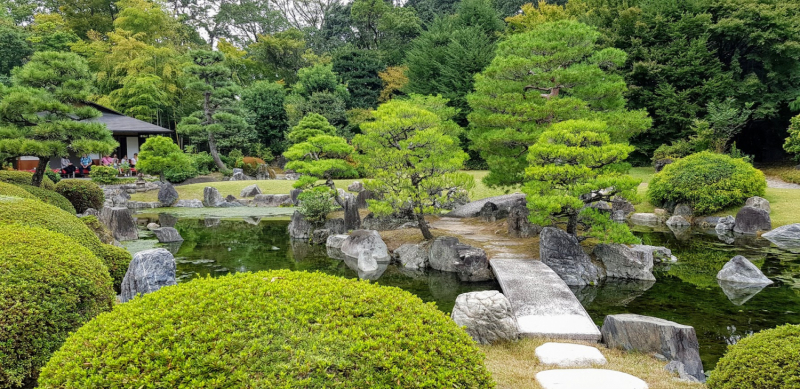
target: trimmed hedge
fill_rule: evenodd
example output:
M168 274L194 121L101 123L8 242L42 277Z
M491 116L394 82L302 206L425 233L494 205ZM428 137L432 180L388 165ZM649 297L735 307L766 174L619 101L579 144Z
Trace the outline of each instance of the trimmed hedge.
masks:
M17 185L31 185L33 173L24 171L18 171L0 170L0 181L9 183ZM56 184L46 176L44 176L40 187L44 189L50 190L54 190Z
M16 197L20 198L31 199L38 199L35 197L31 193L16 185L4 182L0 182L0 196Z
M108 267L113 269L119 266L117 257L105 258L109 253L95 234L78 218L56 207L36 200L5 197L0 199L0 224L19 224L32 227L39 227L65 235L88 249L97 256L108 262ZM121 284L122 279L115 276L114 285Z
M102 243L107 244L115 244L115 239L112 233L97 217L92 215L87 215L78 219L85 225L95 234Z
M20 187L27 191L37 198L46 203L57 207L73 215L77 214L75 208L68 199L54 191L41 188L29 185L20 185Z
M108 270L113 282L113 287L116 292L120 292L121 288L121 284L127 271L129 265L132 260L132 256L126 249L108 244L103 244L101 247L102 252L101 256Z
M17 387L36 378L38 371L47 361L52 353L60 347L69 334L101 312L111 310L115 297L106 268L91 252L63 235L40 228L35 228L18 225L0 226L0 388Z
M467 333L431 303L423 303L419 298L399 289L321 274L282 270L251 273L239 273L218 278L197 279L166 288L118 306L113 312L102 314L73 334L42 370L38 388L107 388L135 386L173 388L183 387L230 388L445 388L493 388L494 384L483 363L484 357Z
M741 159L736 159L726 155L706 151L686 157L666 166L654 176L649 185L648 196L651 203L657 206L663 206L669 203L676 204L685 203L691 205L696 215L715 213L727 207L743 204L747 198L754 196L763 196L766 189L766 181L763 173Z
M740 340L737 344L729 346L727 353L720 359L715 368L711 373L707 384L710 389L752 389L771 388L794 389L800 388L800 325L786 325L771 329L765 330Z
M84 213L89 207L101 211L104 203L104 195L103 191L98 185L93 182L85 180L77 180L71 179L61 181L55 185L55 191L61 195L68 199L78 213Z

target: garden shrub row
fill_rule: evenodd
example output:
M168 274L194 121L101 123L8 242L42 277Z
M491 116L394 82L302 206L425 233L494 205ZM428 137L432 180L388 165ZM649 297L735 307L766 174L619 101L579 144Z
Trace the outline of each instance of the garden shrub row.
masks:
M17 224L0 225L0 388L14 388L35 380L39 370L47 361L52 353L60 347L69 334L101 312L111 310L115 296L106 267L93 253L64 235L41 228L24 226Z
M483 356L467 333L431 303L424 303L414 295L396 288L316 273L282 271L230 274L222 277L198 279L162 289L119 306L112 312L101 314L71 336L43 369L39 382L40 388L112 388L133 387L284 388L490 388L495 387L483 363Z
M89 207L97 210L102 210L104 201L104 194L101 188L96 184L92 182L84 180L76 180L63 180L55 185L55 191L69 200L74 207L77 213L84 213Z
M16 185L31 185L33 174L29 172L23 171L0 170L0 181ZM51 190L55 190L55 185L53 181L46 176L43 179L40 187L44 189Z
M0 196L12 197L16 197L30 199L35 199L37 198L24 189L16 185L4 182L0 182Z
M19 186L43 202L57 207L73 215L76 215L76 209L69 200L55 191L29 185L21 185Z

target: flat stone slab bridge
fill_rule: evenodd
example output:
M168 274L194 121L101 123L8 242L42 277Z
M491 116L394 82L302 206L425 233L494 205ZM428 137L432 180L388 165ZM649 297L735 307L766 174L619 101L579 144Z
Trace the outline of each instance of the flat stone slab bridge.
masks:
M490 259L489 263L504 294L510 301L519 326L521 336L530 337L541 337L599 342L601 338L601 332L576 297L562 279L545 264L538 260L496 257Z

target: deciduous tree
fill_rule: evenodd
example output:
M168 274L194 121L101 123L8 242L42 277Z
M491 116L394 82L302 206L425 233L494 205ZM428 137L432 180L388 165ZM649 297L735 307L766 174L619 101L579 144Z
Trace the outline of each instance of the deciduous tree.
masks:
M140 171L146 174L158 175L161 181L164 182L164 173L169 170L190 170L195 168L190 157L183 152L177 144L175 144L171 138L160 136L148 138L140 148L139 157L136 167L137 171Z

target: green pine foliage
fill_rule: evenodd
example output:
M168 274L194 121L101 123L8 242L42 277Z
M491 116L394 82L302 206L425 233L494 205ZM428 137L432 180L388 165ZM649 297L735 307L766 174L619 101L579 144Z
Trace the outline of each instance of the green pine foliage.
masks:
M259 137L260 144L264 145L275 153L279 153L285 150L286 145L284 139L288 126L288 119L284 105L286 94L284 86L275 82L258 81L242 91L241 99L243 107L252 113L248 118L249 123L254 127Z
M747 198L754 196L763 196L766 189L766 181L763 173L742 159L733 158L727 155L705 151L694 154L668 165L660 172L654 176L649 185L647 194L650 202L658 206L673 205L682 203L689 204L696 215L715 213L727 207L743 204Z
M322 115L335 127L341 129L347 125L346 114L346 103L349 99L350 95L346 87L339 83L339 76L333 72L331 64L317 64L315 65L297 70L298 80L292 87L292 94L286 98L286 108L290 125L294 126L304 117L310 113L316 113Z
M800 376L800 364L796 363L800 352L800 326L787 324L773 329L764 330L739 340L736 344L728 346L728 350L712 371L707 382L709 389L749 389L772 388L796 388L800 387L798 380Z
M337 129L329 123L325 117L316 113L309 113L295 126L291 130L286 136L291 143L295 144L307 141L311 137L322 135L326 135L335 136L337 133Z
M596 29L575 21L564 20L537 25L528 32L512 35L498 45L497 55L488 67L475 78L475 93L468 95L468 101L473 111L469 116L471 130L469 135L474 149L479 151L491 170L484 181L491 186L511 186L524 182L528 147L535 143L546 129L555 123L572 119L599 120L608 124L611 141L622 141L650 127L650 120L644 111L626 111L624 95L627 89L623 78L611 72L625 63L626 55L623 51L612 48L601 49L597 44L600 34Z
M215 278L203 278L165 288L119 306L113 311L99 316L73 334L42 371L39 381L39 388L81 387L86 388L123 387L134 381L139 386L246 388L263 387L393 388L398 387L438 388L445 387L474 388L493 388L494 384L483 363L483 355L464 331L432 304L425 304L418 297L396 288L320 274L282 270L265 272L241 273Z
M60 181L55 187L55 191L66 198L74 206L77 213L84 213L88 208L92 208L96 210L102 210L104 201L104 194L101 188L96 184L91 181L70 179Z
M14 388L23 387L35 381L40 369L50 358L51 354L60 347L68 335L100 313L111 310L115 297L108 272L105 266L91 251L74 242L67 236L41 228L10 224L5 224L0 227L0 340L0 388Z
M448 196L458 191L471 189L474 185L473 176L459 171L469 156L459 147L458 135L463 130L451 120L454 109L445 109L432 112L425 106L442 107L447 101L440 97L417 97L412 101L395 100L382 104L374 114L374 121L366 122L361 125L363 134L355 136L353 143L361 153L356 157L371 178L367 183L367 187L376 193L379 200L369 200L369 209L377 215L387 215L397 213L409 202L425 239L433 239L423 215L438 212L437 205L446 202Z
M160 136L148 138L140 148L139 159L136 166L137 170L147 174L158 175L163 182L165 178L165 172L172 170L186 172L193 172L196 176L196 169L191 158L181 150L179 146L173 142L171 138Z
M384 86L383 80L377 75L387 67L383 62L370 51L350 47L346 47L337 51L332 61L332 71L339 76L342 84L346 85L349 95L346 105L347 109L358 108L375 108L378 104L378 98Z
M324 184L335 191L334 178L354 178L358 176L357 170L347 159L353 154L354 149L344 138L330 135L316 135L308 138L304 141L293 145L282 155L289 161L285 167L301 174L300 178L292 185L296 188L307 189L318 185L317 180L324 180ZM337 202L341 202L336 194Z
M579 219L582 215L587 222L588 235L599 238L602 242L639 243L624 224L611 223L609 216L586 206L602 201L610 202L614 197L634 198L639 181L626 174L629 165L623 162L634 148L624 143L613 143L609 134L609 125L598 121L569 120L555 124L539 136L538 142L529 148L527 158L530 165L525 170L527 181L523 189L527 196L531 222L547 226L562 218L567 218L567 232L576 236Z

